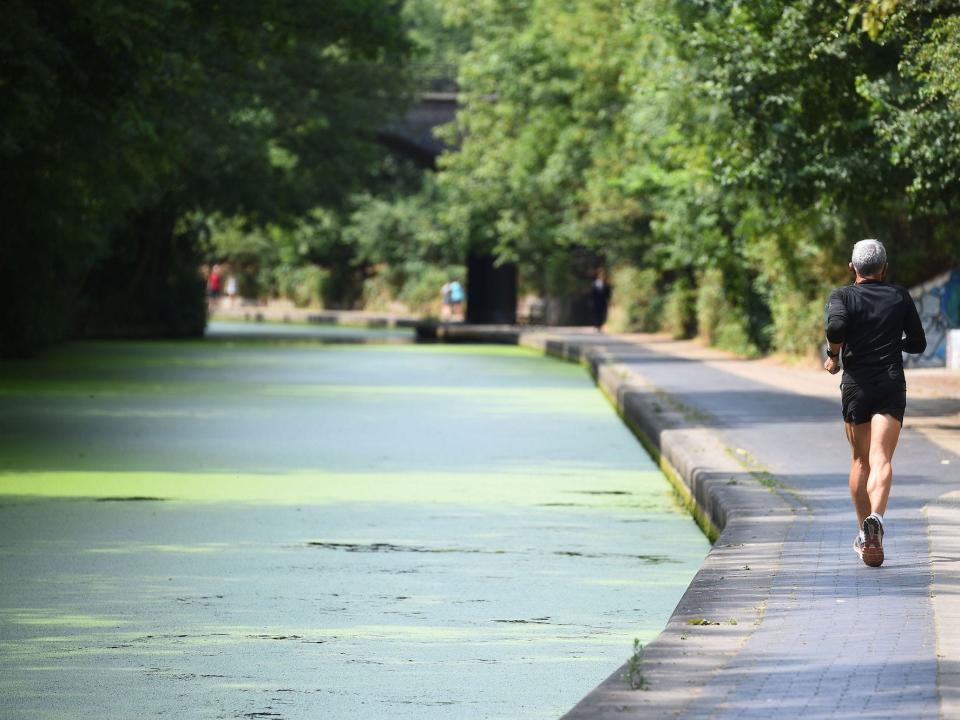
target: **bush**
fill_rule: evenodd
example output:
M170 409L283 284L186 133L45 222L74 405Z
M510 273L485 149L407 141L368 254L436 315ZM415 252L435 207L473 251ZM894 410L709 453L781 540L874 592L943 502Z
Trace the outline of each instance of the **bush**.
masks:
M723 282L723 272L717 268L709 268L700 275L696 302L697 330L699 337L709 344L716 344L718 326L723 322L725 316L729 316L731 309L726 297Z
M775 350L787 354L803 356L811 356L817 353L824 338L824 309L826 290L822 296L811 299L797 289L789 288L776 288L772 295L770 304L773 318L773 345Z
M768 321L769 345L773 351L789 355L810 357L816 355L824 338L824 306L831 287L843 283L846 277L847 244L838 229L833 232L837 238L829 248L826 241L804 233L804 227L791 227L755 239L752 243L753 262L760 270L757 287L770 314Z
M696 326L695 311L695 294L690 282L685 278L680 278L671 285L666 296L662 317L659 329L670 334L675 339L689 338L694 335Z
M724 282L724 273L718 268L709 268L702 273L699 280L696 303L697 331L700 338L709 344L738 354L754 357L760 355L760 350L752 340L748 328L749 318L746 310L731 303Z
M394 310L399 302L407 311L420 314L438 316L442 305L441 289L444 284L454 278L460 278L462 283L465 276L463 266L442 266L413 261L398 266L382 265L378 267L376 273L365 280L363 288L363 308L370 310Z
M324 287L329 278L329 271L313 264L296 267L282 266L276 270L277 287L281 295L291 300L296 307L322 306L322 299L324 295Z
M714 342L712 344L717 347L746 357L758 357L762 354L760 350L752 340L748 331L746 319L743 315L738 314L720 323L717 328Z
M558 248L548 255L543 266L543 275L544 289L547 295L556 298L566 298L583 291L583 281L576 271L577 259L567 248Z
M398 292L397 285L394 274L388 266L379 266L373 275L365 279L362 292L362 306L365 310L384 311L391 309L392 303L396 302L396 296Z
M610 325L615 332L653 332L657 330L664 304L664 300L657 287L658 274L653 268L639 269L630 265L614 269L612 277L613 292Z
M455 277L463 277L455 268L452 272L439 266L426 265L418 268L416 272L409 275L399 294L398 299L406 305L411 312L429 315L439 315L442 302L441 289L444 284Z

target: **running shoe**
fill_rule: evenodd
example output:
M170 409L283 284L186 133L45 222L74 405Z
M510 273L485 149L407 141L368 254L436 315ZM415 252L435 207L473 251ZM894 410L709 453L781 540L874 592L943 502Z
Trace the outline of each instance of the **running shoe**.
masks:
M859 534L855 536L853 543L853 548L856 553L861 560L863 559L863 553L864 543Z
M876 517L870 516L865 519L863 526L863 530L865 538L863 542L861 557L864 563L871 567L880 567L884 560L884 553L882 545L883 535L884 531L881 523Z

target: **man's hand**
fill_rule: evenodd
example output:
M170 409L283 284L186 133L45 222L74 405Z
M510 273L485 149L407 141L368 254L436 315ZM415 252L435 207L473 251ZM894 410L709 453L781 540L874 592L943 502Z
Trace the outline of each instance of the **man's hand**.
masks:
M839 372L841 368L840 365L839 357L836 358L828 356L825 361L823 366L826 371L833 375Z

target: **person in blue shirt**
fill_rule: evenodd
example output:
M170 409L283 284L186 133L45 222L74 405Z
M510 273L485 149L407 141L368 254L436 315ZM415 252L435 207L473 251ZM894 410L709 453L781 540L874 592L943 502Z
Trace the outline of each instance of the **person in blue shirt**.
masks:
M465 298L465 294L463 288L458 279L455 278L450 282L449 291L451 310L453 317L457 319L463 319L463 305Z

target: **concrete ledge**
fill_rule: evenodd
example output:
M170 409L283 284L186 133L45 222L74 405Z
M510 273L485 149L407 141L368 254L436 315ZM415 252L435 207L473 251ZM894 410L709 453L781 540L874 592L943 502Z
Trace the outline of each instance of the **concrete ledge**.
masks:
M373 329L386 328L392 329L401 328L415 328L425 321L420 317L361 311L337 310L317 310L281 307L240 305L232 308L220 307L213 315L211 319L252 322L304 323L315 325L326 325L360 327Z
M461 323L426 320L414 324L417 341L438 341L458 343L482 343L519 344L521 331L517 326L501 325L466 325Z

